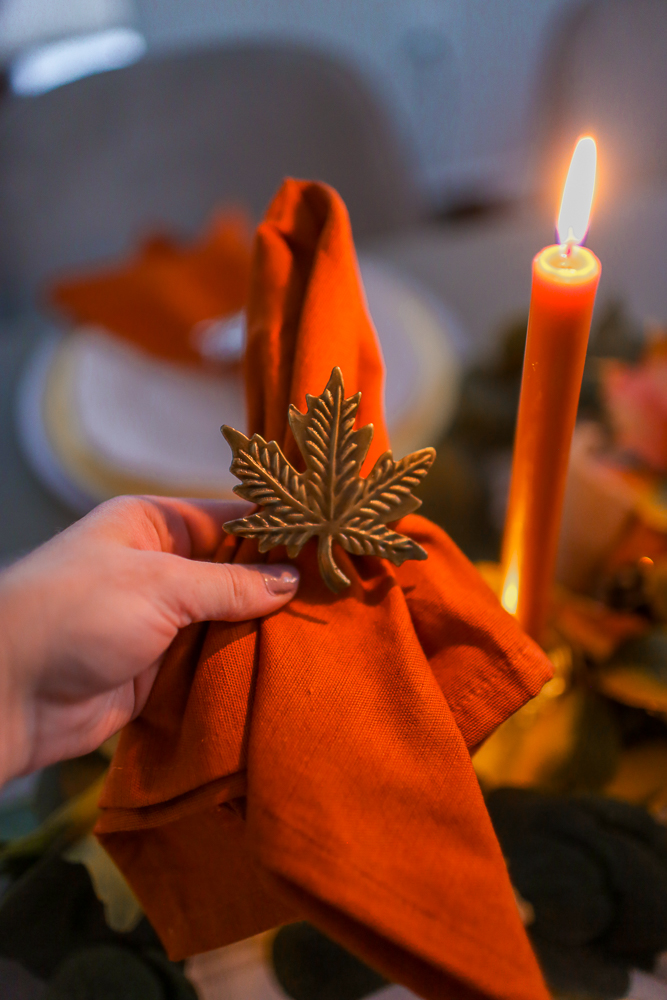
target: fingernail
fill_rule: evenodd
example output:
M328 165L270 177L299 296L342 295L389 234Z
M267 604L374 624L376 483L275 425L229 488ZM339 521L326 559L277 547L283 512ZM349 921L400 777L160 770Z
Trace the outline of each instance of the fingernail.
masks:
M267 590L271 596L278 596L296 591L299 581L299 573L297 569L290 566L278 565L257 567L264 580Z

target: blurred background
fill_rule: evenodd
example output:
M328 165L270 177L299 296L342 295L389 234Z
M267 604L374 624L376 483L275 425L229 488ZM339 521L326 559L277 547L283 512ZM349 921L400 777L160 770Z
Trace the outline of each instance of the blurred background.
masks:
M0 118L0 305L3 317L3 409L0 555L10 558L68 521L58 498L81 510L119 488L82 483L62 434L43 426L45 358L16 403L15 386L48 322L69 329L82 315L53 308L54 284L94 267L117 265L157 231L192 241L219 207L240 207L251 230L286 174L325 180L337 187L348 205L359 250L371 255L377 295L366 289L388 316L386 267L421 286L448 329L437 352L446 368L442 420L417 417L432 440L452 418L453 362L442 354L446 340L463 364L493 351L502 323L528 306L530 258L552 239L560 191L574 141L583 131L594 131L600 150L598 196L589 243L605 262L598 308L613 297L641 320L663 321L667 312L661 276L667 158L664 50L667 16L662 0L512 0L457 3L442 0L305 3L139 0L5 0L0 5L0 54L4 78ZM126 484L132 479L120 442L107 442ZM404 426L418 397L406 390L394 424ZM48 500L25 469L25 459L54 496ZM79 404L74 420L92 430ZM15 438L17 418L23 458ZM176 481L171 471L163 490Z
M22 93L58 83L56 76L26 82L17 68L36 47L76 40L89 47L88 70L93 70L93 52L97 52L98 68L108 68L104 60L155 57L205 48L263 43L299 45L339 61L376 94L411 160L412 178L425 204L437 207L472 196L514 197L524 193L529 182L532 133L553 36L566 14L574 14L582 5L571 0L510 0L503 2L449 3L441 0L308 3L295 0L242 3L195 0L187 5L169 0L34 0L5 0L0 10L0 51ZM60 83L85 64L84 47L61 62ZM45 66L49 55L41 50Z
M588 244L603 262L566 501L552 648L556 681L481 750L476 765L504 851L513 860L519 901L556 997L667 998L667 327L667 0L128 0L0 0L0 562L7 564L110 495L131 491L229 496L234 483L219 423L245 426L241 368L251 235L285 175L324 181L338 189L349 209L367 300L385 355L387 418L396 455L437 443L439 458L424 487L424 512L443 526L492 581L504 515L534 254L553 241L560 194L576 137L592 133L598 143L598 183ZM113 747L13 784L0 803L0 995L16 999L74 996L75 982L99 974L127 982L157 976L161 998L237 999L355 1000L383 989L385 998L405 996L307 926L191 962L186 972L168 962L138 906L90 838L99 784ZM616 937L588 919L584 902L598 892ZM120 945L144 971L117 964ZM634 860L620 877L630 840Z

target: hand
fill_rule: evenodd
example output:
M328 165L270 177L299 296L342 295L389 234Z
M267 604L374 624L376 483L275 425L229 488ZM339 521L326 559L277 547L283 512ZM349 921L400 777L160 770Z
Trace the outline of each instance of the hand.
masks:
M250 512L253 506L240 502L179 500L154 497L124 497L109 501L0 574L0 783L58 760L89 753L138 714L144 707L164 653L180 628L197 621L251 619L275 612L295 594L299 573L293 566L254 566L207 563L223 538L222 523Z

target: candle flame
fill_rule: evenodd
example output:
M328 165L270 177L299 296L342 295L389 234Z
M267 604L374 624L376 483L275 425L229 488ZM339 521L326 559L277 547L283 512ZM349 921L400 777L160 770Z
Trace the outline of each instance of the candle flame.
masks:
M515 553L511 561L503 584L501 602L502 606L511 614L515 614L517 609L518 601L518 592L519 578L517 557Z
M597 153L594 138L587 136L579 139L575 147L564 187L557 227L560 244L581 244L587 233L595 186Z

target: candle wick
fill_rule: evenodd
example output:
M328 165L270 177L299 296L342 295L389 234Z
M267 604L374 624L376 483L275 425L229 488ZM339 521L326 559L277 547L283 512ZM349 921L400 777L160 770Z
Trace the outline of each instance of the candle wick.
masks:
M578 241L571 226L568 230L568 234L566 239L560 248L561 255L564 259L568 259L571 255L574 246L578 244Z

